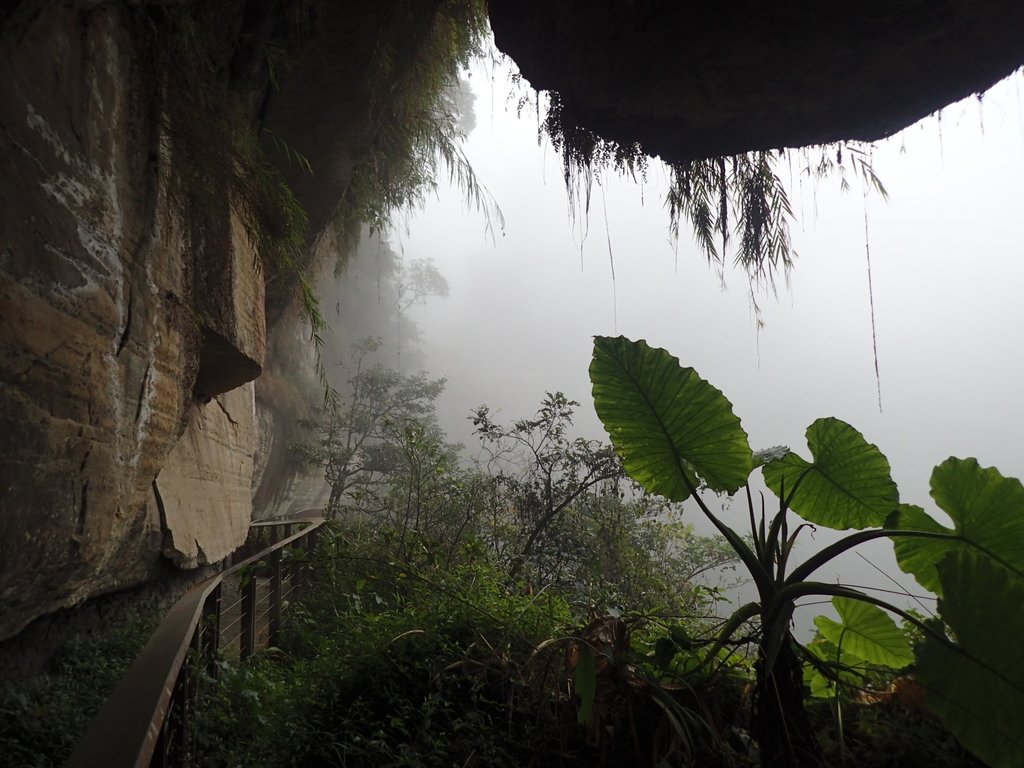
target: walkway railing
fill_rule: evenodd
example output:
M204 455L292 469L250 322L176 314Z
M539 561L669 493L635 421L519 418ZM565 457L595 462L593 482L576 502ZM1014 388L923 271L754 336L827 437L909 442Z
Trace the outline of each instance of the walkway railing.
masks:
M311 550L323 518L254 523L246 544L231 557L232 566L192 589L169 610L149 641L89 727L68 761L69 768L133 768L185 766L195 736L190 727L199 693L200 671L216 680L218 656L227 654L245 658L256 650L278 643L282 611L289 596L301 585L304 559L300 554Z

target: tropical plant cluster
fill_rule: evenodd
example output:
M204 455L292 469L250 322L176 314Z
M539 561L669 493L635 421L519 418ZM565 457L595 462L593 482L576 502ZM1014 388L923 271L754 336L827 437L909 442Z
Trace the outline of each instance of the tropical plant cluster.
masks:
M724 622L713 649L729 647L739 634L755 644L752 730L765 766L823 765L826 759L805 710L806 694L838 696L842 687L881 700L874 674L881 667L909 674L886 693L918 689L929 714L940 719L967 748L993 766L1017 766L1024 751L1019 713L1024 710L1024 658L1019 640L1024 578L1024 485L970 459L950 458L935 467L931 477L932 497L953 524L947 528L918 506L902 503L885 455L851 426L835 418L816 419L806 430L810 460L784 447L754 452L726 396L664 350L623 338L597 337L590 371L596 408L629 475L648 491L678 503L690 499L727 540L756 586L757 599L740 607ZM815 573L837 557L869 541L891 538L899 567L940 598L934 616L922 617L861 588L815 580ZM822 640L805 648L792 636L791 621L799 600L830 596L841 620L817 619ZM795 543L802 532L813 525L853 532L797 563ZM729 524L712 511L704 497L710 493L734 494L745 487L748 517ZM778 504L770 511L764 497L755 505L747 479L757 468ZM902 617L914 635L913 648L890 616Z
M306 460L320 462L331 478L330 457L350 462L328 535L306 564L314 582L292 607L285 643L249 664L221 661L218 686L209 688L197 758L202 765L584 766L982 765L960 742L995 765L1012 765L1013 737L995 712L984 725L997 747L979 744L939 700L946 695L927 674L927 653L954 654L980 666L970 674L1006 674L963 641L960 624L903 610L854 588L812 581L813 572L839 552L870 538L896 536L894 491L883 456L848 425L825 419L811 429L811 462L784 448L752 453L724 396L662 350L621 339L600 339L592 368L596 404L615 448L574 435L572 419L579 404L558 392L546 394L534 415L506 423L482 405L470 414L482 449L477 462L466 462L437 426L432 407L442 382L377 368L372 377L382 394L364 413L387 411L357 449L338 448L336 421L312 425ZM703 497L713 489L738 490L758 465L782 501L773 515L750 501L748 534L714 516ZM803 529L796 512L822 526L855 522L867 529L796 564L796 543ZM839 620L820 617L812 641L797 643L789 621L799 599L820 593L833 598ZM746 571L760 598L720 618L728 596L722 576L739 565ZM698 537L686 523L685 498L719 526L720 537ZM967 539L905 536L931 546ZM349 423L357 439L368 422ZM956 705L991 706L961 697Z

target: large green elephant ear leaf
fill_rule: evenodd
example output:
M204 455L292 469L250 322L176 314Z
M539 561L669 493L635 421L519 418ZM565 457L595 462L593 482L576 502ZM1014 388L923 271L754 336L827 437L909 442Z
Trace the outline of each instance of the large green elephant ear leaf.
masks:
M849 654L870 664L887 666L898 670L913 662L913 655L907 638L888 614L880 608L860 600L838 596L831 600L842 621L837 622L826 616L817 616L814 621L822 636Z
M941 595L941 586L936 565L951 551L958 548L963 542L957 539L920 538L895 535L892 539L898 566L906 573L913 575L920 585L931 592ZM915 505L901 504L897 511L887 521L886 526L892 528L941 534L954 537L957 531L946 528L931 517L921 508Z
M896 559L902 570L913 575L923 587L942 595L943 587L936 567L948 553L962 550L979 552L1005 567L1018 578L1024 579L1024 487L1019 480L1002 476L995 468L981 468L976 459L949 458L934 469L931 478L931 494L940 508L948 514L953 524L953 529L945 528L917 507L904 505L887 521L887 527L948 534L949 538L942 539L893 536Z
M776 494L791 496L790 507L809 522L837 529L880 527L899 504L898 489L891 476L888 460L875 445L867 442L861 433L845 422L834 418L823 418L815 421L807 428L806 437L813 459L810 463L793 452L767 462L762 469L766 485Z
M596 337L590 373L596 410L628 474L647 490L675 501L684 501L702 482L713 490L734 493L746 482L754 464L747 437L727 398L690 368L681 367L678 359L663 349L652 348L644 341L632 341L622 337Z
M945 595L939 608L955 639L954 645L928 634L918 649L915 676L925 687L928 704L963 745L994 768L1020 766L1024 753L1024 730L1020 727L1024 709L1024 615L1024 581L977 551L960 550L949 553L936 568Z

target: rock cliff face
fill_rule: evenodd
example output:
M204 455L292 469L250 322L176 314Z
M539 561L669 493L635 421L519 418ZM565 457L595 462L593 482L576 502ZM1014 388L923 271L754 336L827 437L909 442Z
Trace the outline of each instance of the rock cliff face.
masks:
M266 306L273 309L278 374L302 371L314 381L308 336L294 304L294 263L265 273L250 242L283 241L280 198L270 199L271 227L253 232L253 217L285 180L309 216L304 264L325 257L314 247L350 186L354 167L386 126L379 100L371 111L368 73L383 35L401 56L384 69L398 78L431 33L441 0L416 4L417 14L395 14L376 0L349 3L261 0L115 2L111 0L16 0L0 5L0 514L0 640L11 636L35 618L93 597L166 578L170 564L184 570L219 561L242 541L255 508L260 515L317 507L323 481L287 466L292 424L315 399L278 376L255 388L267 354ZM394 91L376 63L378 89ZM295 159L296 151L309 158L315 179ZM286 53L287 65L274 70L274 52ZM269 301L263 284L269 276L278 290Z
M256 383L256 416L259 426L252 486L253 518L258 519L304 514L325 508L330 493L322 469L298 463L292 451L293 444L308 437L300 422L313 416L313 407L322 400L324 392L318 382L314 350L309 341L308 325L294 309L284 313L274 325L268 339L268 369ZM328 335L327 344L333 344L333 339Z
M264 356L263 284L244 233L228 206L198 215L174 188L172 121L160 110L160 88L168 73L154 69L137 16L112 3L87 11L64 6L46 8L45 19L5 38L0 63L0 435L0 639L13 634L34 617L91 596L138 584L161 572L165 554L184 567L220 559L242 541L247 527L255 423L252 386L236 388L259 375Z

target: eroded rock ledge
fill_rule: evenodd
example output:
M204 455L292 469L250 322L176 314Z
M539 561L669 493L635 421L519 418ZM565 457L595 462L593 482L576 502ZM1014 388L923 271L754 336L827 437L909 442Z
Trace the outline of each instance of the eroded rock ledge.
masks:
M638 141L648 153L675 162L781 147L796 147L850 139L873 140L885 137L950 103L985 90L1024 64L1024 4L1016 0L872 0L850 4L816 0L741 0L737 2L665 2L661 0L489 0L490 15L496 43L515 62L534 88L555 91L562 97L566 121L625 145Z

